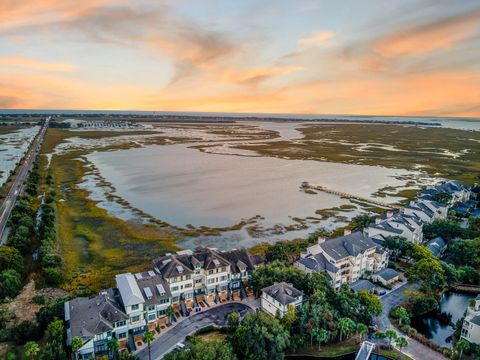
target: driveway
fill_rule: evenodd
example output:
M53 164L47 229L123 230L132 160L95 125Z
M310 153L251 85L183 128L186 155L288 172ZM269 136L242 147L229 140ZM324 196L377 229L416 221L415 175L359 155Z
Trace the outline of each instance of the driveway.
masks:
M392 291L380 298L383 309L382 314L375 319L375 322L379 329L383 331L390 328L396 330L389 320L388 315L393 308L399 306L404 301L405 297L404 292L408 289L418 289L420 284L412 284L408 283ZM409 346L401 350L413 359L418 360L434 359L443 360L447 360L446 357L424 345L414 339L402 334L398 330L396 331L402 335L408 337ZM377 341L378 342L387 343L384 341Z
M213 325L222 326L226 325L227 320L227 316L230 311L238 311L242 317L248 312L254 311L251 307L242 303L228 303L200 312L182 320L162 335L158 336L151 344L151 356L152 360L160 359L167 353L172 350L176 344L185 340L185 337L200 329L209 325ZM144 360L148 359L148 349L144 348L135 354L139 359Z

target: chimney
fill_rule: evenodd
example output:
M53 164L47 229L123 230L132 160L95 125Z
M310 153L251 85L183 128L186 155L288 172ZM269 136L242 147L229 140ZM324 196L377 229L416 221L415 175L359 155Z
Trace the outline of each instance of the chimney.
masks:
M387 210L386 214L387 218L389 218L393 216L393 211L391 210Z
M324 243L326 241L326 237L324 236L319 236L318 239L317 243L320 244Z
M375 224L377 224L377 225L381 223L381 218L380 217L376 217L375 220Z
M344 236L349 235L353 232L349 229L344 229Z

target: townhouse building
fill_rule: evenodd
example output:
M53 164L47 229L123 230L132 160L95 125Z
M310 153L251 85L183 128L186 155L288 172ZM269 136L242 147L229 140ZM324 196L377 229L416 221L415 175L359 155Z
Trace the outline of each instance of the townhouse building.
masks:
M302 254L300 259L293 264L303 271L310 272L323 272L328 275L334 288L338 290L343 283L350 284L358 280L365 275L371 274L387 267L388 263L388 253L370 237L360 231L352 233L346 231L345 235L331 240L327 240L323 237L318 238L318 243L308 248L306 253Z
M422 199L429 200L435 200L438 195L443 193L451 195L451 199L448 205L452 205L459 202L463 202L469 200L471 195L471 188L463 186L459 181L443 181L436 184L428 186L424 189L420 191L418 197Z
M421 243L423 240L423 222L416 214L410 215L406 214L402 211L395 214L391 211L387 211L385 216L379 217L376 218L374 223L369 224L364 230L365 234L370 237L379 240L380 242L389 236L399 236L403 237L408 241L417 244Z
M421 219L425 223L430 223L435 220L440 219L446 219L448 215L448 205L443 204L436 201L430 200L417 199L412 201L407 205L402 210L404 214L412 216L416 216Z
M480 344L480 293L476 298L473 307L468 305L461 332L461 338L462 338L472 343Z

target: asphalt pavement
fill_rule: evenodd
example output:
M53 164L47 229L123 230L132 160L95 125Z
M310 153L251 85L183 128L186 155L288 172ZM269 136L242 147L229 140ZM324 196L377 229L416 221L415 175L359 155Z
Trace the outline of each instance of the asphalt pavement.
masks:
M234 310L239 312L242 317L248 312L253 311L251 307L246 304L240 303L227 303L229 304L220 305L216 307L196 313L174 325L174 327L157 337L151 344L151 359L154 360L160 359L174 348L176 344L185 340L186 336L190 335L200 329L210 325L223 326L227 324L227 316L229 312ZM135 354L140 360L148 360L148 349L145 348Z
M39 132L33 141L28 151L25 155L24 160L12 185L0 208L0 245L3 245L3 242L7 239L2 235L4 234L8 219L15 205L17 198L22 192L24 183L28 176L28 174L37 155L40 149L46 130L48 127L49 118L46 119Z

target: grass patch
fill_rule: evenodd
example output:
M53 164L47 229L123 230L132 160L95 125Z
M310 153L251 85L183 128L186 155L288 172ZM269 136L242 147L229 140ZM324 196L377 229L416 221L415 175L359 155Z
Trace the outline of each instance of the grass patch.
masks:
M293 356L301 358L303 356L316 356L328 358L330 357L332 358L353 353L359 351L359 345L354 339L350 339L339 343L324 345L323 344L320 351L318 350L318 346L307 346L302 349L300 349L294 353L289 353L285 355L289 356Z

